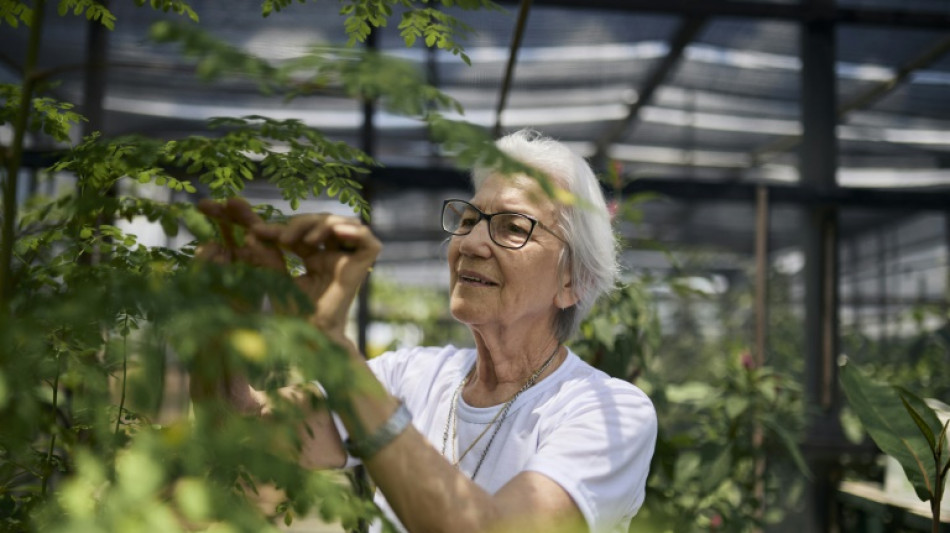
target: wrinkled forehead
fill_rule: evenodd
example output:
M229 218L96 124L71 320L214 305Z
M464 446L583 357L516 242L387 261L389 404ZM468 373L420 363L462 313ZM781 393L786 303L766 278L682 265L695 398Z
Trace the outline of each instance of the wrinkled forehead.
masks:
M492 174L478 185L472 198L472 203L487 212L511 211L522 212L538 216L548 215L554 217L557 213L557 208L554 201L546 194L536 179L523 175L514 175Z

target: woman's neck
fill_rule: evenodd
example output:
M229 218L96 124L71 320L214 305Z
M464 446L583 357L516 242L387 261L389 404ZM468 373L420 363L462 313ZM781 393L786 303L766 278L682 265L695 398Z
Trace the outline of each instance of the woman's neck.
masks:
M474 331L477 351L477 357L475 367L467 382L462 394L466 402L474 406L489 406L504 403L528 381L545 363L549 359L553 359L543 372L537 376L536 381L540 381L552 372L559 365L566 353L552 332L543 335L520 338L507 338L503 335L486 335L482 332Z

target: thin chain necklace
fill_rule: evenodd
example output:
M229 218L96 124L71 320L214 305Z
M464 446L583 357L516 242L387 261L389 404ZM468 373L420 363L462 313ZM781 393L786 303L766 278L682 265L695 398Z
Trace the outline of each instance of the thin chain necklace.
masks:
M452 435L452 462L457 469L461 461L487 433L489 429L494 428L488 442L482 452L478 462L471 476L473 480L479 471L496 436L506 417L508 412L515 401L520 395L535 384L540 376L552 363L560 348L560 344L557 344L554 350L544 363L531 375L525 383L501 408L485 428L456 459L457 445L457 428L458 416L457 412L459 399L461 392L473 374L475 369L474 364L454 392L451 400L451 404L443 435L442 455L445 456L449 438L450 426Z

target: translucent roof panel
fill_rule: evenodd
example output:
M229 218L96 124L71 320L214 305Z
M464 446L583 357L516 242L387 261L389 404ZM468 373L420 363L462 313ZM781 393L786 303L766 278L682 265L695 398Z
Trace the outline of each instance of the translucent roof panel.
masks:
M537 7L533 8L526 25L524 42L518 54L517 65L501 124L505 130L532 127L566 141L593 142L611 123L624 117L628 104L635 98L635 89L668 51L667 41L676 25L675 18L638 14Z
M750 2L643 4L650 12L637 12L625 2L615 1L615 9L593 9L578 0L570 7L558 0L559 8L534 1L528 18L501 121L504 131L530 126L569 143L585 156L606 155L621 162L630 174L680 179L796 181L801 130L801 23L809 14L798 0ZM838 124L840 185L918 187L950 182L947 160L950 147L950 48L945 30L930 28L921 15L950 13L947 0L838 0L835 9L849 21L836 26L837 105L854 107ZM205 119L214 116L260 114L277 118L297 118L333 137L360 145L363 141L364 105L327 87L314 95L286 102L279 96L262 95L255 83L230 76L208 85L195 77L195 60L181 56L177 46L153 44L147 37L152 23L181 17L123 3L109 5L117 17L116 30L108 33L108 67L104 102L104 134L137 133L167 137L207 133ZM408 49L399 34L398 15L375 34L380 51L411 61L426 78L465 106L465 119L490 129L494 126L520 3L506 0L503 11L452 11L473 29L463 42L471 67L446 51L426 51L421 40ZM259 1L237 0L225 3L195 2L203 29L241 49L276 63L305 53L311 45L346 42L339 2L294 3L262 19ZM57 96L81 104L89 23L80 17L58 17L51 8L41 55L41 66L54 72ZM439 147L433 146L422 123L377 110L372 119L375 156L389 167L416 169L445 167L452 164ZM26 43L26 31L5 27L0 33L0 80L17 81ZM656 75L676 48L673 42L690 14L709 15L663 77ZM917 68L893 87L878 91L910 64ZM877 16L873 25L860 18L861 13ZM717 4L730 16L714 14Z
M950 42L943 32L844 25L838 28L838 98L840 107L853 110L844 116L838 129L839 149L843 164L839 176L839 183L850 186L924 187L950 183L950 173L945 168L946 153L950 151L950 72L939 58L950 50ZM913 67L912 74L891 87L893 81Z
M838 5L844 7L854 7L909 10L914 10L935 12L942 13L950 13L950 4L944 0L835 0Z

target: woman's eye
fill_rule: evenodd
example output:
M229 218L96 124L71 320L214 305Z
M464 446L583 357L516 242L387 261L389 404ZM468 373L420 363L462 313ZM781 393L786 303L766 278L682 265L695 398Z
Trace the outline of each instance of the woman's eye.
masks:
M513 222L506 225L506 231L511 234L518 235L523 235L527 234L530 230L530 226L526 224L522 223Z

